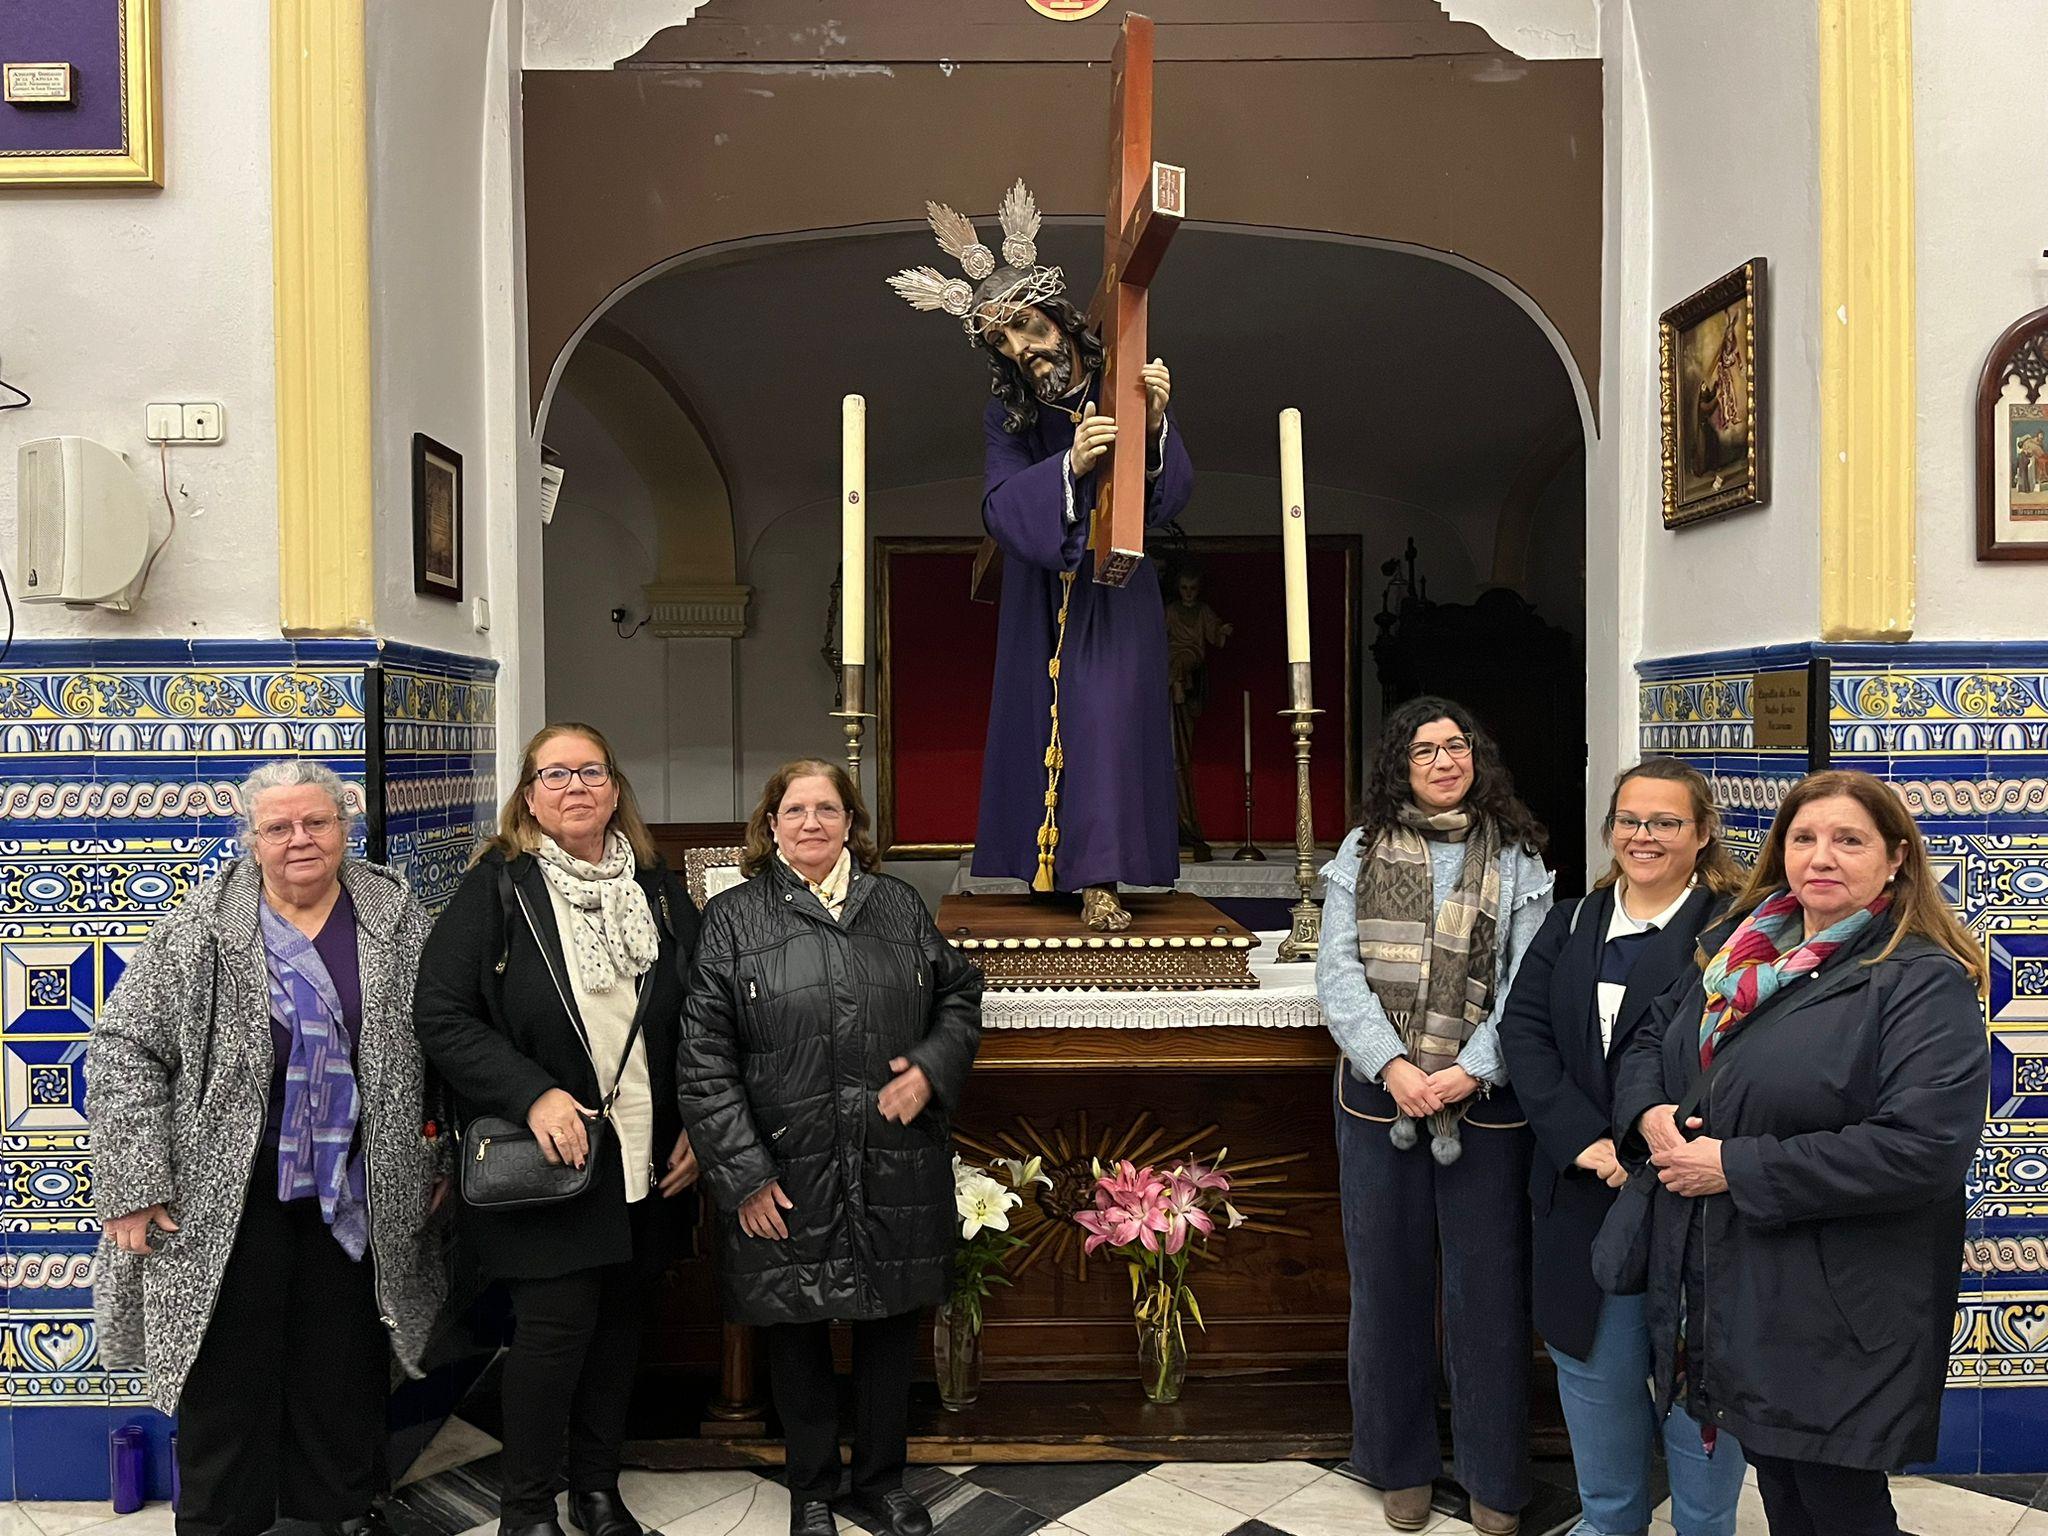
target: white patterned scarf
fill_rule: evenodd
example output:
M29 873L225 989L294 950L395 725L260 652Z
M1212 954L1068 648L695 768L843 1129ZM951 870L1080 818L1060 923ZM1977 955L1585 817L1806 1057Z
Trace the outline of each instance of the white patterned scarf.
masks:
M535 853L545 879L573 912L568 940L573 943L579 977L587 991L608 992L622 976L636 979L650 968L659 952L659 937L646 896L636 879L636 864L630 843L620 831L607 832L603 861L595 864L577 859L544 834Z
M813 881L796 869L778 848L777 857L799 877L837 923L842 921L844 908L850 888L852 869L850 851L843 846L835 864L822 881Z

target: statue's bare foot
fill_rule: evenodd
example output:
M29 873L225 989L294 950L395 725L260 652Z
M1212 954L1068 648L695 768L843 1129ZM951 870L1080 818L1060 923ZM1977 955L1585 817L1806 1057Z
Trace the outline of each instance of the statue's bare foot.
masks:
M1120 902L1113 887L1097 886L1084 889L1082 893L1082 913L1085 926L1094 931L1103 932L1121 932L1129 927L1132 920L1130 914Z

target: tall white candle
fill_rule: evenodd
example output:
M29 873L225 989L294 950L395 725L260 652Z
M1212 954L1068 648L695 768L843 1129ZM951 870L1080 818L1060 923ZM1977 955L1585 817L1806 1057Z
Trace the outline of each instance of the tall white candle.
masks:
M1248 778L1252 771L1251 693L1247 689L1243 694L1243 772Z
M1311 660L1307 586L1305 508L1300 411L1287 407L1279 416L1281 500L1288 662L1305 663Z
M867 568L865 465L866 402L860 394L845 395L842 413L842 534L841 651L842 665L860 665L865 663Z

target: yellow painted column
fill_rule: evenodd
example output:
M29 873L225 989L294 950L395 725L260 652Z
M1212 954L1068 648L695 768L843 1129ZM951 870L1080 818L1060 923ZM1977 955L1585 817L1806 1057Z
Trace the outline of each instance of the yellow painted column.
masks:
M272 10L272 143L281 625L288 635L366 634L373 625L372 478L367 137L363 6L360 0L275 0Z
M1914 166L1910 0L1819 0L1819 63L1822 337L1821 360L1821 637L1830 641L1908 639L1915 622Z

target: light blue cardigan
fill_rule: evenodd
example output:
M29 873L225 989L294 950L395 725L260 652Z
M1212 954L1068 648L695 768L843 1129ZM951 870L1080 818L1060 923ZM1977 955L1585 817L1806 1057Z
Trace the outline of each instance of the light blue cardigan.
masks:
M1319 998L1330 1033L1359 1073L1376 1082L1389 1062L1405 1054L1404 1044L1367 982L1357 947L1356 884L1361 862L1360 829L1354 829L1322 872L1326 886L1316 972ZM1508 1072L1499 1045L1499 1021L1519 963L1553 903L1554 875L1518 844L1503 848L1498 859L1501 882L1493 1007L1460 1052L1457 1063L1488 1088L1505 1086ZM1439 908L1463 867L1463 844L1432 840L1429 844L1433 877Z

